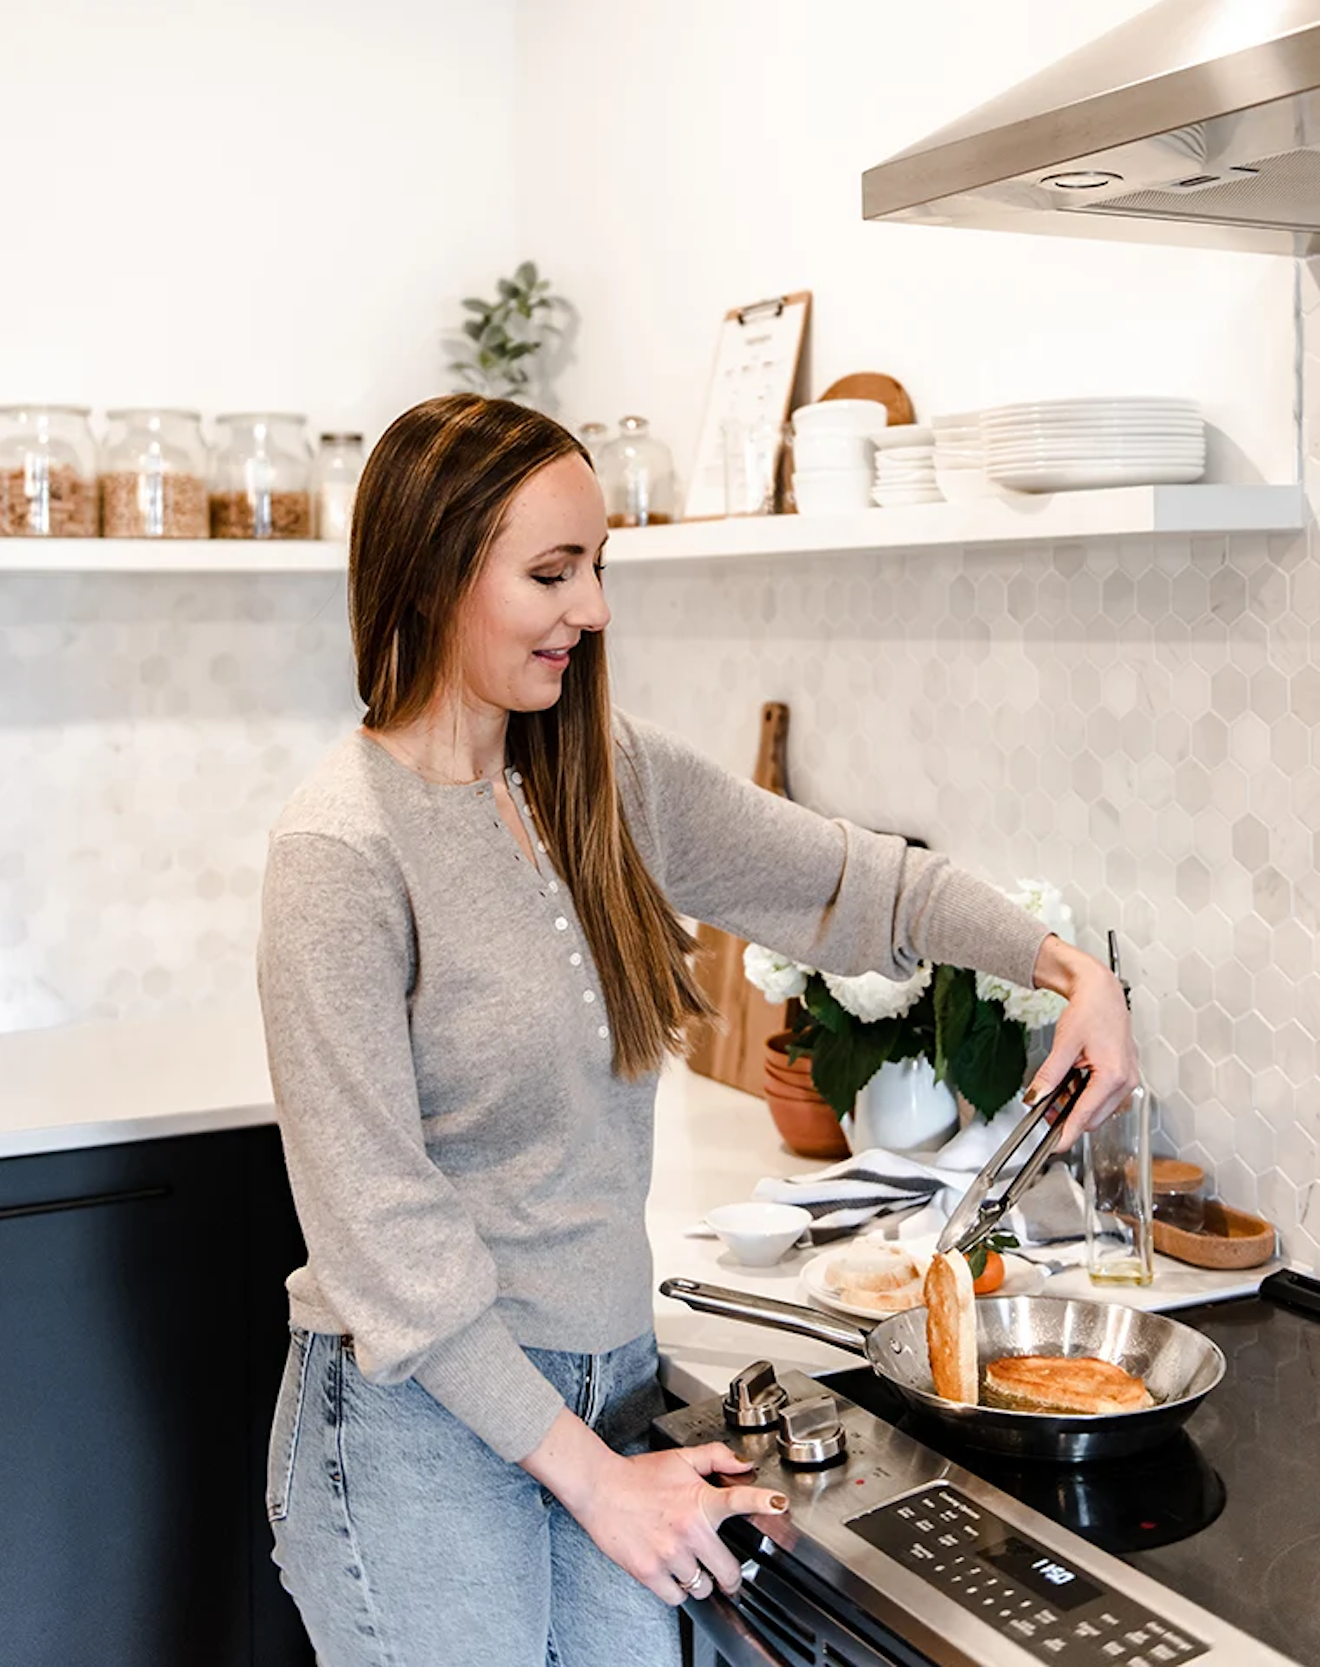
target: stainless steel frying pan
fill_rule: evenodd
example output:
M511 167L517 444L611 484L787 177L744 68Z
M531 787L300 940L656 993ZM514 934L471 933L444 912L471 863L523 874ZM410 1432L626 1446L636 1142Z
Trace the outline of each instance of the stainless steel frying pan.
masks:
M1148 1449L1171 1437L1225 1374L1225 1358L1215 1342L1176 1320L1113 1303L1034 1296L983 1298L976 1300L978 1356L982 1363L1008 1354L1089 1355L1109 1360L1144 1380L1156 1404L1149 1408L1102 1416L1016 1411L947 1401L934 1393L927 1352L924 1307L886 1317L868 1331L842 1318L760 1296L677 1278L663 1281L660 1292L697 1309L808 1336L867 1358L876 1374L892 1386L915 1413L939 1423L965 1445L1017 1456L1076 1462L1124 1456Z

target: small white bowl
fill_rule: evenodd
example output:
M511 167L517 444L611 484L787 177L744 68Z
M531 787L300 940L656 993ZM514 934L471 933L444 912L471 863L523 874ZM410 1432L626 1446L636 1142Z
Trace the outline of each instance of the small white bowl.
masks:
M886 426L888 418L887 406L878 401L838 399L817 402L801 406L793 411L791 421L795 433L826 431L868 435Z
M865 468L872 467L874 446L868 435L820 429L813 429L793 436L792 452L795 471Z
M737 1261L748 1266L767 1267L777 1263L812 1223L811 1212L801 1207L765 1201L749 1201L718 1207L707 1214L705 1221Z
M798 512L805 515L841 513L869 507L872 478L870 469L794 471L793 491Z

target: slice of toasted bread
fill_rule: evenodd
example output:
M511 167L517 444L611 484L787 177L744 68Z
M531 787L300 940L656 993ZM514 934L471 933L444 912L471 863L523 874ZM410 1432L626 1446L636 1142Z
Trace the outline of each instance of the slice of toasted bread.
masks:
M892 1314L921 1306L925 1299L922 1279L914 1274L913 1278L905 1284L892 1289L878 1292L863 1286L844 1285L838 1292L838 1300L857 1308L865 1309L878 1315Z
M927 1272L924 1289L927 1312L927 1345L935 1393L945 1399L973 1404L978 1403L978 1372L974 1280L966 1258L958 1251L933 1256Z
M872 1245L858 1245L826 1266L826 1278L829 1286L841 1291L846 1287L855 1290L865 1290L877 1295L901 1289L920 1277L917 1266L909 1252L900 1246L878 1242Z
M1144 1382L1114 1363L1094 1357L1007 1356L989 1363L986 1370L986 1390L1019 1408L1097 1415L1136 1410L1154 1404Z

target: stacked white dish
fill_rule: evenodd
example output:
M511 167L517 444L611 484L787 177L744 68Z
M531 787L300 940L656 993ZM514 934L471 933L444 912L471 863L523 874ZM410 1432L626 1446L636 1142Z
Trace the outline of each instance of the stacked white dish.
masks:
M893 428L876 437L875 473L873 501L881 507L892 508L942 501L942 494L936 482L934 431L929 427L908 424Z
M981 413L974 411L931 417L931 426L934 436L934 460L935 480L945 500L960 502L1000 495L999 490L986 474L986 454L981 428Z
M793 486L797 509L802 515L838 513L869 507L874 435L884 430L888 409L878 401L837 399L801 406L792 413L793 441Z
M1205 425L1194 400L1134 397L1038 401L983 411L981 421L987 475L1001 486L1025 491L1046 492L1112 486L1193 482L1205 472Z

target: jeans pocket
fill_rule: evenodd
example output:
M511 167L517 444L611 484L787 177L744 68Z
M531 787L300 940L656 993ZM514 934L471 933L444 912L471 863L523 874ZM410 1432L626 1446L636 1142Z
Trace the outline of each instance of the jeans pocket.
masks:
M287 1353L273 1420L268 1455L266 1490L266 1508L269 1522L283 1521L287 1515L303 1409L311 1341L309 1331L290 1326L290 1346Z

